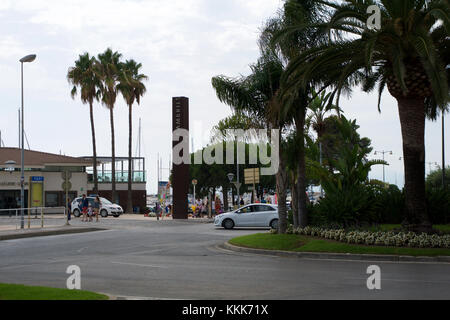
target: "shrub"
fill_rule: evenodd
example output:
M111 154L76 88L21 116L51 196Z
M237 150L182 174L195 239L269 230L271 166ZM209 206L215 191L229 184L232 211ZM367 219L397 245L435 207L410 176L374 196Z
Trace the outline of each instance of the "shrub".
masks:
M427 209L430 219L433 224L448 224L450 221L450 189L446 190L442 188L428 188L426 192Z
M390 185L386 188L377 186L372 186L372 190L375 196L376 210L376 214L379 218L377 222L382 223L399 224L404 220L405 200L404 192L399 189L396 185Z
M450 235L429 235L424 233L418 234L411 232L385 232L355 231L356 230L348 231L341 229L330 229L315 227L311 227L299 228L294 231L291 225L288 229L288 233L291 233L310 236L315 236L337 241L344 242L351 244L359 244L383 246L406 247L431 248L450 248Z
M368 223L372 223L377 221L377 210L375 198L373 192L368 186L362 185L356 185L345 189L341 192L329 193L322 199L319 202L313 210L312 223L314 220L314 225L334 225L346 227L351 226L355 226Z

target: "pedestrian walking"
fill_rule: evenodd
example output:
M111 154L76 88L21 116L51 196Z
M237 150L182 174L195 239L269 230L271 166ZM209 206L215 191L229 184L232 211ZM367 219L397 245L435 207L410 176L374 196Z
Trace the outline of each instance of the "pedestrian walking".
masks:
M216 196L215 203L215 211L216 215L223 213L221 211L221 206L222 208L221 202L218 196Z
M88 199L87 199L85 194L82 195L81 205L83 217L82 220L83 222L87 222L87 215L88 211L89 203Z
M101 202L98 196L97 195L94 201L94 209L93 207L95 218L96 216L96 222L100 221L99 220L99 216L100 206Z
M156 214L157 220L159 220L159 217L161 210L159 202L156 202L155 210Z
M93 220L93 213L94 215L92 205L89 203L87 211L87 215L89 220L87 221L92 222Z
M68 197L67 200L67 208L68 212L67 213L68 221L72 220L71 219L72 205L70 197Z

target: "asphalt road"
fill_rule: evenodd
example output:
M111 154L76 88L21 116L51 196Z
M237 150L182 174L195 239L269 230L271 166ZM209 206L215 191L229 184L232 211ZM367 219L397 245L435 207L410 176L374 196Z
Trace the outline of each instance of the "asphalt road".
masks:
M212 224L171 221L132 221L109 218L90 224L111 228L106 231L67 235L0 241L0 283L16 283L65 288L68 275L65 270L72 264L81 267L81 289L111 294L116 296L141 297L156 299L369 299L450 299L450 264L438 263L414 263L326 260L278 257L238 253L222 249L217 246L235 236L257 232L262 230L228 230L215 229ZM367 267L374 264L381 267L381 290L368 290L366 285L367 277ZM75 220L72 225L87 225Z

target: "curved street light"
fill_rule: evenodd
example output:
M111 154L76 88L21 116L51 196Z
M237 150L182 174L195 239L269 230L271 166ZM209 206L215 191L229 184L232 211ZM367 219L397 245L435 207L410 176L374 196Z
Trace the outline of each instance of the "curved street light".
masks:
M10 172L11 175L14 170L15 170L15 166L16 162L12 160L9 160L5 162L5 171Z

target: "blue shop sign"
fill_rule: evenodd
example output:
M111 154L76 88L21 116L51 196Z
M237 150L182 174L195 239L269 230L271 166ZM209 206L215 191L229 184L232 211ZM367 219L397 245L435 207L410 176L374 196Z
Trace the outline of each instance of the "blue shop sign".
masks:
M34 182L42 182L44 181L44 177L40 176L35 176L37 177L31 177L31 181Z

